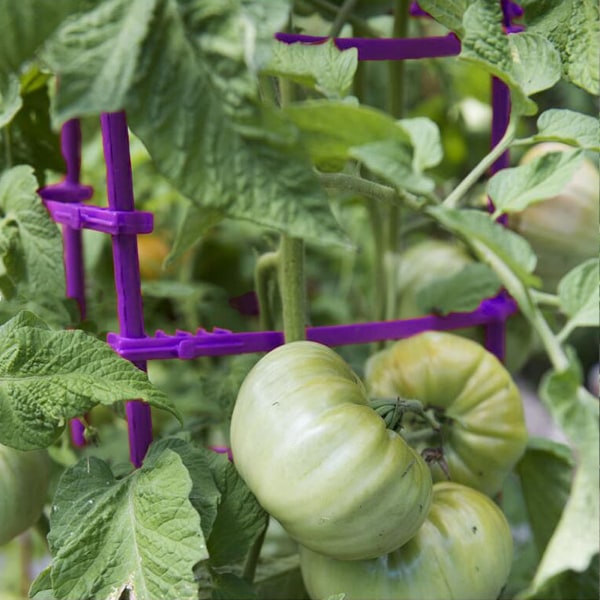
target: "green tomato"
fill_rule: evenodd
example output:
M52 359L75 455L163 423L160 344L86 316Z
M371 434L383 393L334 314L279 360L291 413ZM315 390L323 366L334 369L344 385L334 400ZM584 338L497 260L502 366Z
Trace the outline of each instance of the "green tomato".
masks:
M474 341L448 333L429 331L400 341L371 357L366 364L366 382L371 395L377 397L398 397L418 400L427 408L433 409L441 424L442 448L451 479L493 496L501 489L504 479L524 452L528 436L520 394L510 375L496 357ZM447 479L439 466L433 465L433 480Z
M502 512L491 499L471 488L450 482L435 483L433 501L428 517L418 532L407 544L388 554L371 560L359 561L342 561L323 556L304 548L300 550L301 568L306 588L312 600L320 600L344 592L347 600L496 600L508 578L512 562L513 546L510 528Z
M401 255L397 275L397 288L399 292L398 315L400 319L409 319L422 316L425 314L417 301L417 297L420 291L428 285L441 278L449 277L457 273L474 261L463 244L458 242L431 238L419 242L410 247Z
M542 279L545 290L555 292L560 279L569 271L586 260L598 256L598 223L600 215L600 174L595 164L586 158L558 195L531 205L521 212L509 216L509 225L529 242L537 256L536 272ZM550 152L560 152L573 149L565 144L553 142L545 142L533 146L521 159L521 164L527 164L537 157Z
M396 433L386 428L383 420L370 408L363 384L341 357L328 347L314 342L300 341L280 346L261 359L248 374L239 391L231 421L231 440L234 462L241 476L260 503L286 530L296 541L320 553L343 559L371 558L399 547L414 535L425 518L431 501L432 488L431 475L423 459Z
M41 514L46 498L50 477L50 461L46 450L21 451L0 444L0 545L4 544L33 525Z

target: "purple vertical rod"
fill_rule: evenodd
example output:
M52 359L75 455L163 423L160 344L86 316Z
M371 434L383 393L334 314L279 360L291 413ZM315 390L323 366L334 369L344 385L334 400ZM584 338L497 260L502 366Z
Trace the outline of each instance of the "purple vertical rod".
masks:
M118 234L112 236L114 269L118 308L118 316L121 334L133 338L145 337L144 321L137 244L137 236L133 234ZM135 211L127 124L125 112L103 113L101 119L104 153L107 171L107 190L109 207L114 210ZM152 440L152 427L150 406L138 400L133 400L126 403L130 452L130 460L135 467L141 466L143 459ZM146 360L133 363L146 372L147 368Z
M85 280L83 256L82 232L65 225L62 229L66 286L66 295L77 302L81 318L85 319L86 313ZM81 150L81 132L79 120L72 119L64 123L61 129L61 149L66 165L66 174L65 178L67 183L78 184L80 179ZM77 446L85 446L84 426L79 419L72 419L70 424L72 441Z
M491 83L492 91L492 111L491 148L495 147L500 142L506 131L509 123L511 107L510 89L500 78L492 77ZM492 321L485 326L485 345L488 350L496 355L503 362L505 358L506 336L506 323L504 319L499 321ZM506 0L501 0L503 15L503 24L505 28L510 26L512 17L520 16L518 5ZM510 155L508 149L494 162L490 169L490 175L510 166ZM494 210L490 201L490 210Z

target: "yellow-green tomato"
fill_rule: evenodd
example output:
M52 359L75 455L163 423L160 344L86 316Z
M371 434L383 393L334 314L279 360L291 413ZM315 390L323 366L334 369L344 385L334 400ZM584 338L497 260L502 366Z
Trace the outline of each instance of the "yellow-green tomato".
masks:
M414 535L426 517L431 502L432 482L428 467L420 456L396 433L386 428L383 420L370 408L363 384L343 359L327 346L307 341L298 341L280 346L263 357L248 374L239 391L231 421L231 443L234 462L241 476L265 509L276 518L294 539L317 552L343 559L372 558L399 547Z
M0 545L4 544L33 525L41 514L46 498L50 477L50 461L46 450L21 451L0 444Z
M450 482L435 483L433 502L427 519L414 537L399 549L374 559L362 561L342 561L323 556L302 547L300 553L302 574L307 591L313 600L322 600L339 593L345 593L345 600L496 600L507 580L512 562L513 546L510 528L502 512L490 498L471 488Z
M489 495L497 493L501 488L505 478L524 451L528 437L520 394L509 373L495 356L476 342L450 333L430 331L400 341L371 357L366 366L366 382L371 395L377 397L399 397L419 400L426 408L433 409L441 425L441 440L443 452L452 480L475 488ZM438 466L433 467L434 480L447 478Z

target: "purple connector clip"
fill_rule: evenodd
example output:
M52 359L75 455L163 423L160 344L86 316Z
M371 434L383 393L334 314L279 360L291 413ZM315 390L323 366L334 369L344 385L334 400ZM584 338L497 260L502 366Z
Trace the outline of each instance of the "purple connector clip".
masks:
M450 33L444 36L435 36L423 38L335 38L335 44L341 50L356 48L358 52L358 61L405 60L413 60L427 58L455 56L460 53L461 45L455 34ZM295 43L314 44L324 43L329 38L321 36L314 36L299 34L277 33L275 36L277 40L289 44Z
M113 235L124 234L145 234L153 231L153 213L138 211L120 211L107 208L85 205L78 203L66 203L53 200L45 200L45 204L55 221L67 225L72 229L79 230L83 228L95 230Z
M200 328L195 334L178 330L175 335L168 335L161 331L144 338L131 338L113 333L108 334L107 341L117 353L131 361L140 361L174 359L189 360L204 356L217 356L261 352L267 352L284 343L284 334L279 331L247 332L234 332L217 328L210 332ZM484 300L476 310L466 313L454 313L444 316L430 315L414 319L313 327L306 328L306 339L330 346L339 346L405 338L429 330L454 330L474 326L494 327L494 331L498 325L502 328L505 320L517 310L516 302L505 293L501 293L497 297ZM499 357L503 357L503 338L490 337L488 330L487 347Z

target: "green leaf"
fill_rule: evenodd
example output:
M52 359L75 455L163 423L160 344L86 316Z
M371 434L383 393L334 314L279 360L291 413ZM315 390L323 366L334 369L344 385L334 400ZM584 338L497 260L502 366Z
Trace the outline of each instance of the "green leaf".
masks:
M536 276L532 275L536 262L536 257L531 247L525 239L492 220L489 214L476 210L449 209L441 206L426 209L427 213L431 216L442 226L463 239L468 246L473 246L472 242L476 241L508 266L515 275L524 283L529 286L534 286L540 284ZM487 262L484 257L479 257L483 262Z
M0 80L10 73L17 73L23 64L32 60L37 50L55 30L63 20L82 5L82 0L21 0L16 3L12 0L0 0L0 13L3 17L0 21Z
M389 115L374 108L329 101L308 101L291 105L285 108L284 113L301 130L303 143L307 148L312 160L316 163L338 162L343 164L350 156L351 148L385 140L394 141L400 144L410 144L410 138L403 128Z
M387 140L372 143L350 149L350 156L361 163L374 174L394 185L397 189L424 194L431 193L435 187L433 181L429 178L413 171L413 160L411 148L406 143L396 140Z
M207 209L192 203L188 203L180 220L174 243L172 248L165 261L165 267L169 266L175 261L181 257L191 248L201 240L208 230L220 222L224 218L224 214L220 210Z
M190 477L180 458L175 452L165 449L159 457L124 478L117 480L106 463L94 457L85 458L63 473L53 501L48 539L53 558L52 567L53 590L59 600L71 598L93 598L97 600L117 600L127 588L131 598L173 598L193 600L197 599L197 583L192 569L196 563L207 558L206 548L200 526L200 520L188 497L192 488Z
M533 136L533 141L559 141L586 149L600 151L600 122L597 117L583 114L567 109L548 109L541 114L537 121L538 133Z
M454 275L431 282L418 291L416 298L417 303L421 308L424 314L435 313L444 315L453 312L465 312L475 310L483 300L497 294L502 284L493 270L481 263L473 263L466 266Z
M0 443L24 450L47 447L59 437L69 419L83 414L97 404L111 405L119 400L141 399L178 417L177 411L162 392L149 382L146 374L128 361L118 356L106 343L79 330L53 331L42 321L30 313L22 313L0 327Z
M461 37L464 33L462 22L463 15L469 4L469 0L456 0L449 2L446 0L419 0L419 6L433 17L437 21Z
M329 39L324 44L288 44L281 42L275 42L271 59L263 74L284 77L302 85L309 87L332 99L340 99L346 96L352 85L358 62L358 51L354 48L342 51L338 49L333 40Z
M29 598L32 600L57 600L52 589L51 570L51 566L47 566L36 578L31 585L29 592Z
M487 190L496 210L495 214L521 212L529 205L549 199L560 193L580 166L584 157L581 150L570 150L563 152L553 152L542 155L536 158L529 163L512 168L503 169L496 173L488 182Z
M255 539L267 527L267 515L257 501L238 474L232 463L224 456L215 453L210 458L211 466L216 484L222 495L222 500L219 505L218 512L211 534L207 541L211 567L217 567L234 564L244 558Z
M600 12L598 4L595 0L546 0L542 2L528 2L526 12L528 31L546 37L557 49L561 56L563 76L569 81L593 94L600 94L600 81L598 69L598 57L600 53Z
M3 173L0 177L0 255L6 271L5 276L9 280L14 294L18 293L32 299L51 296L62 298L65 294L65 280L63 262L63 251L60 231L49 215L36 191L38 186L31 167L25 166L17 166Z
M415 172L419 173L429 168L437 166L441 161L443 157L443 151L439 127L435 122L428 118L422 117L417 117L409 119L402 119L397 122L408 134L413 150L413 160L412 165Z
M599 259L593 258L579 265L564 276L558 284L558 294L562 312L570 318L561 333L561 337L565 339L571 331L577 327L596 327L600 325L599 307L600 301L599 288L600 284Z
M527 450L517 465L516 470L519 476L522 490L533 535L539 554L543 553L552 535L569 496L575 464L569 446L544 438L533 438L529 440Z
M532 597L569 571L580 573L585 572L600 551L598 491L600 484L598 469L600 457L600 435L598 399L592 396L581 384L582 377L579 367L573 362L572 366L562 373L552 372L544 378L540 387L540 397L557 422L575 446L577 466L569 497L554 532L547 545L531 585L524 597Z
M290 5L282 0L263 2L190 2L184 12L175 0L110 0L63 27L45 57L62 79L55 106L56 117L60 122L74 116L126 108L130 127L143 142L160 172L197 205L318 243L345 244L345 240L309 162L298 142L295 128L283 120L280 113L257 105L257 83L255 70L263 65L275 31L283 25Z
M191 478L192 486L189 496L192 505L200 516L200 523L204 537L208 539L215 521L222 496L214 480L210 466L210 458L212 451L197 447L180 438L171 437L160 440L151 445L144 460L144 464L149 465L153 464L167 449L177 453L188 472Z
M238 575L230 572L220 572L212 571L212 591L211 600L258 600L258 597L254 591L250 583Z
M465 11L463 19L465 33L462 40L460 58L483 68L493 75L500 78L510 87L513 110L521 114L534 114L538 108L528 96L550 87L560 79L560 58L558 53L549 41L543 36L529 32L507 35L502 30L502 15L500 3L483 0L476 0Z
M11 74L3 83L0 79L0 129L5 126L11 121L22 106L22 100L20 94L20 82L17 76Z

